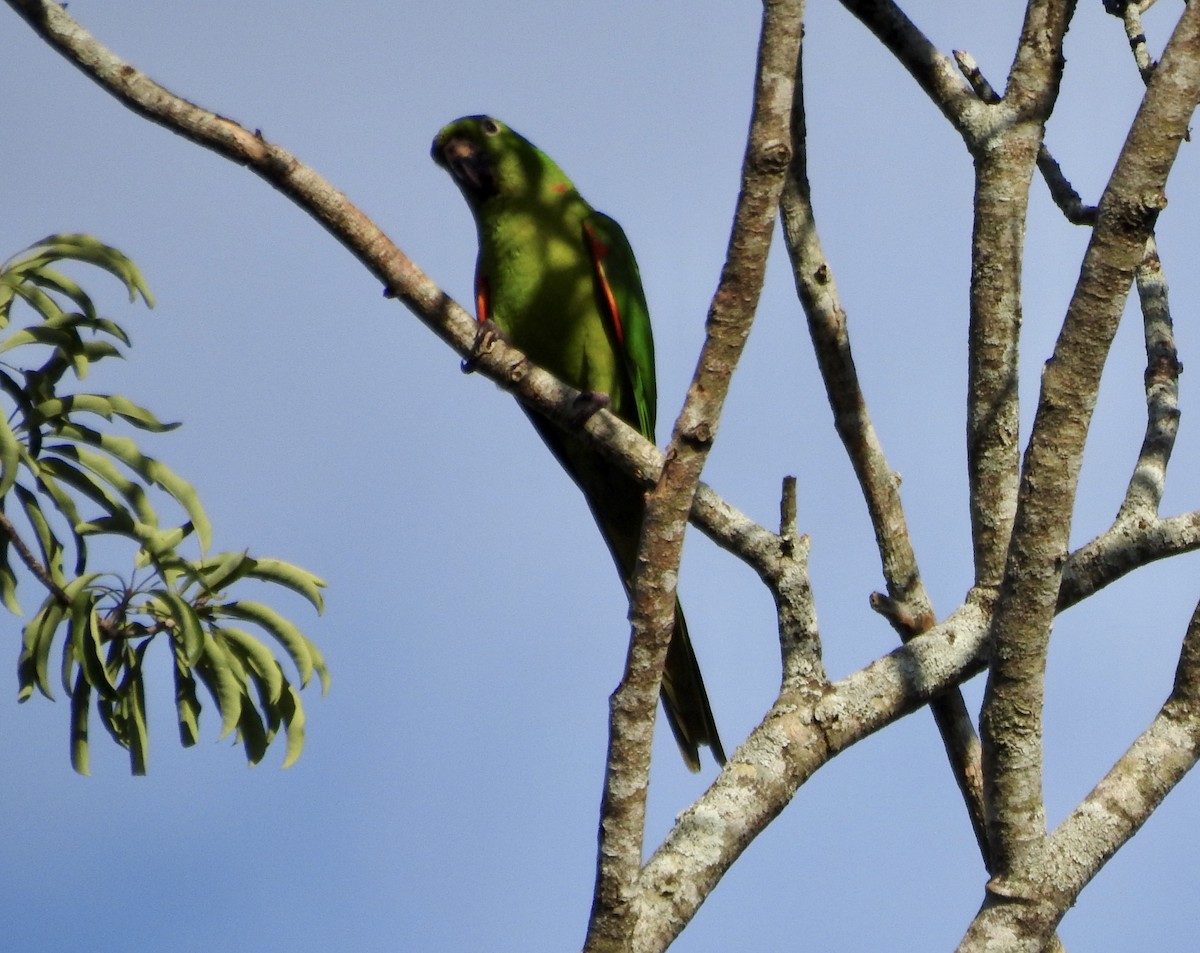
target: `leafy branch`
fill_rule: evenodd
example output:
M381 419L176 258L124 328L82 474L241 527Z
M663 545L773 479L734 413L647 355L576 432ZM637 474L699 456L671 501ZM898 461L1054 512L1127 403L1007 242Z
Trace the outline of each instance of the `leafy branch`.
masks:
M62 234L45 238L0 265L0 398L6 410L0 418L0 599L12 613L20 615L17 566L22 566L39 588L40 606L25 626L18 664L19 700L25 702L37 691L52 699L51 653L59 641L58 681L70 699L71 764L78 772L89 773L89 724L93 707L113 739L129 752L132 773L145 774L149 746L144 681L146 651L158 636L171 647L178 728L184 747L199 739L199 681L221 717L221 738L234 734L252 765L260 761L281 728L287 739L283 766L292 764L302 751L305 717L298 693L315 672L326 690L329 677L320 651L291 621L263 603L230 597L227 590L244 579L291 588L321 612L323 582L311 573L280 560L256 558L244 552L210 554L212 529L195 489L162 462L143 453L133 438L106 430L109 424L124 424L136 431L155 434L176 428L122 395L75 391L71 385L85 379L93 363L121 355L130 338L117 323L100 315L87 291L55 266L63 261L89 264L112 274L123 283L132 301L154 302L136 265L120 252L88 235ZM136 545L128 574L94 570L90 544L102 542L106 557L113 541ZM297 672L291 679L266 643L240 627L248 622L279 644ZM179 522L161 520L156 503L161 498L179 512ZM32 319L19 327L13 311ZM192 556L180 549L186 544L198 551Z

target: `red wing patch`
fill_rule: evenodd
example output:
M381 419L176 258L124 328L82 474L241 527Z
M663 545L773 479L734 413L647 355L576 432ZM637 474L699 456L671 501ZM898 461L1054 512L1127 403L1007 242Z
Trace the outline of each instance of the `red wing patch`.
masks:
M476 302L477 320L480 324L486 322L490 316L489 309L490 305L489 296L489 286L486 277L477 272L476 277Z
M602 299L613 327L618 343L624 345L624 331L618 307L604 267L604 259L609 255L610 247L597 237L591 225L586 222L583 227L595 270L599 294Z

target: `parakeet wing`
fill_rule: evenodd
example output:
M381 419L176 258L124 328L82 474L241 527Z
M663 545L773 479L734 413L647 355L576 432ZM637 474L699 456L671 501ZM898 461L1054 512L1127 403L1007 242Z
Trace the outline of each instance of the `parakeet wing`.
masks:
M599 212L593 212L583 223L584 238L595 270L598 300L603 316L611 322L618 349L631 383L638 416L637 425L644 436L653 441L655 437L656 394L654 346L649 315L636 260L624 232L616 221Z

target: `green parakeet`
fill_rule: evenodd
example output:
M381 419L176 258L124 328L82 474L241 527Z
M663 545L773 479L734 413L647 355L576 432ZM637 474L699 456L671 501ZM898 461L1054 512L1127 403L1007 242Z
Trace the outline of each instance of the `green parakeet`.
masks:
M477 318L491 321L535 363L608 408L653 442L655 438L656 391L653 343L648 311L635 258L620 225L587 204L569 179L550 158L506 125L484 115L457 119L440 131L432 146L432 158L450 173L469 205L477 225L479 248L475 281ZM628 590L644 512L644 494L637 482L611 465L585 442L531 413L530 418L554 454L582 490ZM666 660L661 695L669 724L690 769L699 770L699 746L708 745L719 764L726 761L681 608L676 603L674 631Z

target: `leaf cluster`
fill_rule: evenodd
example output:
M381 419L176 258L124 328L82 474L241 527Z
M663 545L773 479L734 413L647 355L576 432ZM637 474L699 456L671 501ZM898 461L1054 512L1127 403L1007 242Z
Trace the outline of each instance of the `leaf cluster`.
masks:
M19 616L18 570L39 584L40 606L25 626L18 664L19 701L27 701L36 691L53 699L50 658L58 642L58 680L70 700L70 746L72 767L86 775L89 769L89 727L93 709L113 739L128 751L133 774L146 773L148 750L145 677L147 651L156 638L169 646L173 665L174 697L181 743L187 747L199 740L200 684L221 718L221 737L235 736L251 764L259 762L282 727L286 737L285 768L300 756L306 722L298 691L316 674L327 691L328 673L321 653L296 625L268 605L228 594L233 585L247 579L291 589L321 612L323 581L290 563L237 552L210 554L212 529L194 487L159 460L143 453L134 438L111 431L122 424L133 432L158 433L177 427L121 395L76 390L96 362L121 355L131 342L121 326L99 314L91 297L56 264L77 261L103 269L122 282L132 301L154 302L136 265L119 251L86 234L59 234L42 239L0 266L0 451L0 601ZM92 551L103 540L133 545L132 568L125 574L94 569ZM263 636L278 644L296 671L291 678ZM163 502L177 515L168 520L159 516Z

